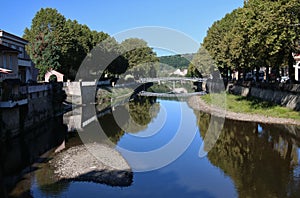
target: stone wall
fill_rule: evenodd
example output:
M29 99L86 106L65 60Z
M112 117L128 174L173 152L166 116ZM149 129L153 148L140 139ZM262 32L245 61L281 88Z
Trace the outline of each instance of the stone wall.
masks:
M66 99L67 102L75 104L82 104L82 100L81 93L82 82L65 82L63 88L63 89L66 93L67 98Z
M0 141L10 139L20 134L22 131L27 130L37 125L42 122L54 117L63 110L62 101L64 100L64 96L62 90L62 84L54 84L50 86L46 85L42 86L27 86L26 93L22 93L27 95L27 104L16 106L9 108L0 108ZM47 86L47 89L43 89Z
M228 84L227 90L230 93L247 97L249 96L259 98L268 101L273 102L280 105L285 106L291 109L298 111L300 111L300 85L298 84L276 84L272 85L262 84L257 84L253 85L249 84Z

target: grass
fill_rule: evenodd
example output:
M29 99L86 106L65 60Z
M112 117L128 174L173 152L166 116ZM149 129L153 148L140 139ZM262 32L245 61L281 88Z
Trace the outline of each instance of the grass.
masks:
M203 96L202 98L206 103L215 105L222 108L226 108L227 111L230 111L240 113L257 114L266 116L270 117L285 118L289 118L297 120L300 120L300 112L294 111L288 108L277 105L273 103L256 98L239 96L225 93L221 94L208 94Z

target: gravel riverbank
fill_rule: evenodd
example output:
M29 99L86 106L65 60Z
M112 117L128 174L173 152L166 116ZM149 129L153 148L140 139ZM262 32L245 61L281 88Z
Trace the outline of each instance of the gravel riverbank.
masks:
M212 105L210 105L204 102L201 98L201 96L194 96L189 99L188 103L191 108L211 114L215 116L220 116L218 117L225 115L226 118L234 120L245 121L256 122L263 123L284 124L300 125L300 120L298 120L282 118L269 117L261 115L253 114L239 113L227 111L224 111L224 110Z
M87 181L98 183L103 183L112 186L128 186L132 184L133 174L130 167L122 156L114 149L104 144L92 143L93 144L81 145L72 147L59 153L49 162L51 166L53 166L55 170L55 174L62 180Z

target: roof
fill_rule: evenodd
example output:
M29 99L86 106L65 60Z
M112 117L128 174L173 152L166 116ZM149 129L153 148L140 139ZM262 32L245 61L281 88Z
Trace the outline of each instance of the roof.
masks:
M1 44L0 45L0 51L8 52L12 52L19 53L21 52L17 50L6 46Z
M0 38L2 34L2 37L8 36L8 37L18 40L28 43L29 42L25 39L23 39L23 38L7 32L3 30L0 29Z
M50 75L54 74L63 76L65 75L55 70L51 69L51 70L46 73L46 74Z

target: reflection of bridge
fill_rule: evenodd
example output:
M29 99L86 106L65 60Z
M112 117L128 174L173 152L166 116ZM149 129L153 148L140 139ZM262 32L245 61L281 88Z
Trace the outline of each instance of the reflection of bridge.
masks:
M80 106L75 108L71 111L64 114L64 122L68 127L68 131L78 130L81 131L92 122L97 121L98 117L101 117L114 111L116 107L126 104L130 99L129 97L125 97L123 98L119 98L116 100L112 98L111 97L110 105L107 106L100 110L96 110L95 104L92 104Z
M205 78L196 78L180 77L158 77L156 78L140 78L139 81L141 83L153 82L168 81L183 81L200 82L205 82L208 80Z

